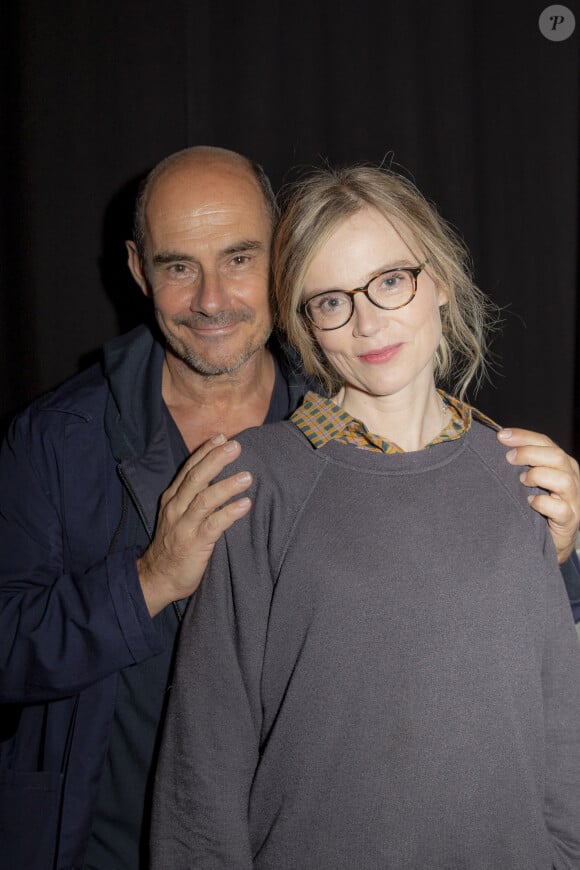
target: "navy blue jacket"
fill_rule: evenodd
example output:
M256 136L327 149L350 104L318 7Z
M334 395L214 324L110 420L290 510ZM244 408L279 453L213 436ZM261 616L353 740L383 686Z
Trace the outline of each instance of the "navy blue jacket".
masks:
M125 518L129 496L149 536L154 528L158 498L175 474L162 420L161 380L163 349L147 329L140 328L105 346L103 366L94 366L34 403L14 421L0 455L0 702L3 706L0 716L0 865L11 870L70 870L81 867L91 827L101 770L106 756L119 670L159 653L162 647L144 602L136 570L136 555ZM288 387L289 406L294 409L309 386L284 355L276 354Z
M130 497L149 536L154 528L158 498L175 474L162 420L161 380L163 347L142 327L106 345L103 366L95 366L34 403L14 421L0 455L0 750L0 865L8 870L80 870L92 824L99 779L106 756L120 670L161 652L161 645L144 602L136 570L136 555L125 518ZM282 353L276 355L288 387L289 408L295 408L309 385ZM578 582L572 567L571 582Z

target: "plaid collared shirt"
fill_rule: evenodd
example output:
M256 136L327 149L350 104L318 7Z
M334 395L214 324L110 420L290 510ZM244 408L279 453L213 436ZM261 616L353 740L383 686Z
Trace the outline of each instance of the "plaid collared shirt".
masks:
M331 400L310 391L306 395L301 406L289 418L303 433L316 448L320 448L331 440L335 440L363 449L390 454L404 452L398 445L370 432L363 422L354 418ZM448 407L451 413L450 421L445 427L426 447L452 440L456 440L469 431L474 418L497 430L500 426L473 407L438 389L439 394Z

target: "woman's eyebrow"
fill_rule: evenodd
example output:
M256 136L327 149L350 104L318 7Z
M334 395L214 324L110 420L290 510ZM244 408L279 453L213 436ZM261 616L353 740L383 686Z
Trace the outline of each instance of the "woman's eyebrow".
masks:
M366 280L363 279L356 287L347 287L329 286L325 288L319 288L312 291L307 291L310 296L316 295L327 292L333 292L340 291L344 292L364 286L370 281L382 274L389 271L396 271L397 269L412 268L419 265L419 262L406 258L399 258L390 264L386 264L369 271L366 276Z

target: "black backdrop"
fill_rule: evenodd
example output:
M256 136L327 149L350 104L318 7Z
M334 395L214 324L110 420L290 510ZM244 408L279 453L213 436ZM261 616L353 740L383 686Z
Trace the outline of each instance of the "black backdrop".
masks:
M167 153L192 144L216 144L242 151L262 163L277 187L294 174L290 169L328 162L379 161L392 154L462 234L472 251L477 281L506 310L504 328L494 347L502 365L492 385L478 395L479 406L502 422L542 429L570 450L573 442L578 224L578 129L580 0L566 0L578 19L575 33L564 42L550 42L539 32L538 16L549 2L489 0L303 2L203 0L52 0L8 0L2 7L2 147L0 346L0 416L3 420L29 399L59 382L91 358L99 344L143 317L142 298L125 273L124 248L136 179Z

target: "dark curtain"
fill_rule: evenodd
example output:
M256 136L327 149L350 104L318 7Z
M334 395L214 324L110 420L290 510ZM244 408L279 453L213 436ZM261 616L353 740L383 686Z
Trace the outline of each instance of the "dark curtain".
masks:
M143 299L126 274L124 246L137 179L164 155L191 144L215 144L239 150L262 163L277 187L295 175L298 166L384 160L403 167L461 233L472 251L477 281L504 309L504 329L493 345L499 362L493 385L481 390L476 404L501 422L541 429L570 450L573 444L578 223L578 123L580 11L577 0L565 4L576 14L577 29L567 41L551 42L540 33L538 19L547 2L493 0L345 2L262 2L123 0L22 0L2 5L2 184L0 337L3 372L0 397L2 419L88 362L102 342L147 315Z

